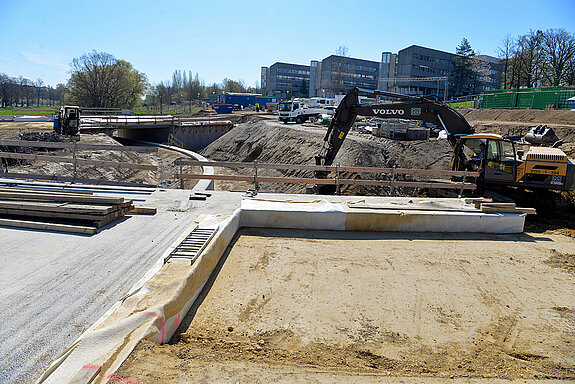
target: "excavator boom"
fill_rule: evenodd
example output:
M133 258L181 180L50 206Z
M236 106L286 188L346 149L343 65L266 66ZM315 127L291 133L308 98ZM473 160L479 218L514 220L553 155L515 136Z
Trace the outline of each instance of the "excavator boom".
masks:
M349 131L353 125L357 116L366 116L384 119L400 119L419 120L434 124L446 130L448 139L451 145L455 146L458 135L474 133L473 129L461 114L440 102L423 97L406 96L388 92L367 90L354 88L343 98L338 107L324 138L324 145L316 157L316 165L331 165ZM359 104L359 92L383 96L400 100L396 103L380 104Z

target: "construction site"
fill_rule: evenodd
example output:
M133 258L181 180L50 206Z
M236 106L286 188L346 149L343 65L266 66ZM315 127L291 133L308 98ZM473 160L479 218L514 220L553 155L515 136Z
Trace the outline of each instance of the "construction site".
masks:
M575 151L575 112L571 110L437 109L426 100L411 100L405 104L376 105L369 111L351 98L343 100L332 118L283 123L276 112L237 111L221 116L208 109L190 117L83 116L78 125L56 127L52 121L0 121L0 214L2 326L4 333L0 362L0 383L473 383L554 383L575 381L575 188L571 188ZM507 176L510 159L498 161L493 154L509 156L505 146L513 146L515 176L493 184L504 188L492 188L489 177ZM539 139L552 128L553 142L525 142L525 136L534 131ZM446 138L414 120L431 121L448 133ZM395 117L378 123L355 116ZM526 199L507 194L525 189ZM468 156L458 167L460 153Z

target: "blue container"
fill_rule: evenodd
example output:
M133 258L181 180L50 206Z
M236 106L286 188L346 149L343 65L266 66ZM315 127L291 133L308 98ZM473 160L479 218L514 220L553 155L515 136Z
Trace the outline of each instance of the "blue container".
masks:
M233 109L233 105L231 104L215 104L214 106L213 104L213 109L219 114L227 114L232 113Z
M54 118L53 123L53 127L55 132L59 132L60 128L60 119L58 115L55 115Z

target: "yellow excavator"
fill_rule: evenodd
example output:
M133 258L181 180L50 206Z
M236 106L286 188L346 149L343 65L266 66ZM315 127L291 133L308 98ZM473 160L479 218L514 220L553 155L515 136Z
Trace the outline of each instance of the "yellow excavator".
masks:
M357 116L366 116L381 119L398 118L403 119L425 121L445 130L447 138L453 149L451 161L451 169L456 171L465 170L479 171L481 176L477 180L479 193L483 194L486 189L501 189L501 187L514 187L541 192L556 191L575 191L575 161L558 148L542 147L531 147L526 151L516 148L516 143L499 135L486 133L476 133L462 115L437 99L429 97L410 96L387 92L354 88L342 99L328 128L323 145L315 158L316 165L331 165ZM396 100L397 102L382 104L359 104L359 92ZM326 178L325 172L317 171L316 178Z

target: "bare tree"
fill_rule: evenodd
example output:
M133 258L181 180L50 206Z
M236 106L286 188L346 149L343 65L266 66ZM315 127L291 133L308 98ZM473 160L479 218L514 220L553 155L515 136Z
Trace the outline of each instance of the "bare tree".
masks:
M476 94L482 91L485 86L487 78L489 78L490 64L482 60L477 57L473 57L471 64L471 78L472 94ZM475 53L478 55L480 53Z
M37 96L37 106L39 107L41 104L41 99L43 88L44 83L42 79L38 78L36 82L34 83L35 89Z
M541 46L547 65L545 76L549 83L549 85L556 86L566 83L567 72L567 66L569 62L575 55L575 37L563 29L549 29L542 34Z
M503 87L508 87L508 77L510 81L511 79L509 75L509 71L511 67L511 60L513 49L514 43L513 39L509 33L502 41L502 45L498 49L498 54L499 58L503 60L504 64L503 75Z
M10 90L12 81L10 77L3 73L0 73L0 96L1 100L0 107L5 108L9 107L10 103Z
M517 44L516 57L517 61L519 78L518 83L519 86L524 85L528 87L535 87L539 85L543 77L544 61L544 57L542 47L543 32L539 30L537 31L531 31L527 34L519 37Z

